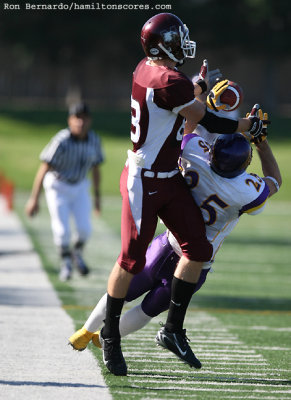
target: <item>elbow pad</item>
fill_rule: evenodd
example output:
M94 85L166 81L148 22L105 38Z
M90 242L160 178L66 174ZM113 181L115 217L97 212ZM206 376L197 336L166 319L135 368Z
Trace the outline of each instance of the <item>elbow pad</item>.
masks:
M199 121L199 124L206 128L210 133L214 133L231 134L236 132L238 128L238 121L222 117L220 117L206 110L204 117Z

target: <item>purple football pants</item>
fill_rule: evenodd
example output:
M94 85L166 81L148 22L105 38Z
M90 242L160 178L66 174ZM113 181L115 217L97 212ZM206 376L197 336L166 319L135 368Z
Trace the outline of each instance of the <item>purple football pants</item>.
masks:
M171 297L171 287L173 275L177 264L179 260L179 256L174 251L167 238L167 234L165 231L164 233L154 238L146 253L146 263L144 268L141 272L134 276L132 280L125 300L129 302L136 299L145 293L148 292L141 304L142 310L148 315L152 317L159 315L162 312L168 310ZM205 269L201 271L200 277L195 288L194 293L198 291L204 283L209 270L210 269Z

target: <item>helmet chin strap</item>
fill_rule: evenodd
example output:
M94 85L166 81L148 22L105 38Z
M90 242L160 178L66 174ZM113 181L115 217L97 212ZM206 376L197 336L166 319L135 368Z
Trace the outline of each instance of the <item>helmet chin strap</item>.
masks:
M154 61L158 60L162 60L164 58L160 57L151 57L147 56L147 59L150 60Z
M163 57L149 57L148 55L147 59L153 61L166 59ZM183 65L184 65L184 64L186 60L184 58L183 60L177 61L176 62L176 63L175 67L179 67ZM174 60L171 58L174 62L175 60Z
M169 58L174 61L179 63L182 62L183 62L183 60L179 60L170 52L160 43L158 45L161 49L162 51L166 53Z

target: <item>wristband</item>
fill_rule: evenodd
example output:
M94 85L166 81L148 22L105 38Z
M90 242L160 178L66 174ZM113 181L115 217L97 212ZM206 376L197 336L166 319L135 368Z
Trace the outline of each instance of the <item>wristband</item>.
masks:
M205 81L206 80L201 79L197 81L196 84L198 84L200 87L202 91L201 94L207 91L207 85Z
M275 178L270 176L266 176L265 178L269 179L274 183L277 190L277 192L278 192L280 188L279 184Z

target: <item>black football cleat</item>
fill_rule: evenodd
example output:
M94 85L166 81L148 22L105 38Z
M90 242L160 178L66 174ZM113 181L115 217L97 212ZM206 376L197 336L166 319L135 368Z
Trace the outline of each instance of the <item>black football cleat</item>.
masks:
M73 252L72 259L73 257L73 262L80 274L81 275L83 276L88 275L88 274L90 271L83 258L81 254L77 252Z
M189 340L186 335L186 329L179 333L172 333L166 330L167 329L163 326L158 332L155 339L156 344L172 352L179 358L190 366L195 368L199 370L202 366L201 362L197 359L188 343Z
M103 338L102 335L102 329L98 337L102 346L103 354L103 361L109 371L113 374L117 376L127 376L127 366L124 358L122 352L120 342L120 338Z

